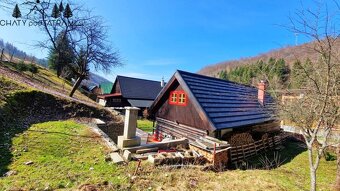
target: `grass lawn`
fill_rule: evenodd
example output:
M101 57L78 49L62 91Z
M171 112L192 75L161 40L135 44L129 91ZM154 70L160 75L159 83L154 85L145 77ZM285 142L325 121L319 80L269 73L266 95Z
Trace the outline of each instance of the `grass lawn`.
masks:
M141 119L143 120L138 120L137 123L137 127L142 130L146 132L151 133L153 132L153 122L145 119Z
M0 178L0 190L14 190L20 188L26 190L52 190L62 188L73 190L84 184L106 184L105 189L118 189L122 185L126 185L127 178L123 175L126 175L122 169L111 163L105 162L105 156L109 150L103 144L98 135L93 133L88 127L78 124L72 121L64 121L60 122L49 122L33 125L25 132L12 139L12 162L8 167L9 170L16 171L16 175ZM24 165L29 161L33 161L32 165Z
M137 162L132 162L126 166L118 166L104 161L108 150L102 143L98 136L87 127L71 121L59 121L57 122L49 122L33 125L26 131L12 138L12 162L8 165L8 170L17 171L16 175L0 178L0 190L14 190L20 188L24 190L40 190L46 189L74 190L85 184L94 184L102 190L202 190L299 190L309 190L309 177L307 152L298 147L297 143L292 142L285 145L285 149L281 153L281 159L285 159L285 164L278 168L271 170L233 170L217 173L195 169L167 169L163 167L154 167L146 162L142 162L142 168L137 174L136 178L132 181L127 175L134 172ZM336 174L336 161L326 161L322 158L318 172L318 190L331 190ZM32 165L24 165L29 161L33 161Z

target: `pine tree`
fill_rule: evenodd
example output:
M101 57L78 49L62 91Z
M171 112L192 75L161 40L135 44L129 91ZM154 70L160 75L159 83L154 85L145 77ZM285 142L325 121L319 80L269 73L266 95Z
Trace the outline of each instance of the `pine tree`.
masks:
M64 11L64 7L62 1L59 6L59 11L62 12Z
M54 18L56 18L60 17L60 12L58 7L56 3L53 8L51 16Z
M18 6L18 4L16 4L15 8L14 8L12 16L15 18L20 18L21 16L21 12Z
M57 47L55 50L54 48L50 50L48 62L49 62L49 67L57 72L57 76L59 77L64 69L69 69L68 67L74 62L74 58L75 58L74 52L70 45L69 39L62 33L58 34L57 41ZM72 71L70 71L70 75L74 75Z
M69 18L73 16L72 10L71 9L69 5L70 4L67 4L64 11L64 16L65 18Z

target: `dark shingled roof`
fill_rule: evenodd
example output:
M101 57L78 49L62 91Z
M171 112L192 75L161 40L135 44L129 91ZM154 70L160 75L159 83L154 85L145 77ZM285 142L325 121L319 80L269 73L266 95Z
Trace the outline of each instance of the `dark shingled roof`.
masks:
M154 81L142 79L128 77L122 76L117 76L117 79L116 79L119 83L121 89L121 93L124 98L131 99L137 99L154 100L162 89L160 81Z
M274 102L270 95L266 94L265 102L265 106L262 106L258 101L258 92L257 88L236 83L225 80L210 77L192 73L181 71L177 71L174 76L186 91L190 91L194 97L190 101L197 101L198 104L204 112L211 123L214 129L221 129L241 127L262 123L274 120ZM166 92L166 89L171 86L166 86L160 94L159 96ZM153 107L159 99L157 98L152 107Z

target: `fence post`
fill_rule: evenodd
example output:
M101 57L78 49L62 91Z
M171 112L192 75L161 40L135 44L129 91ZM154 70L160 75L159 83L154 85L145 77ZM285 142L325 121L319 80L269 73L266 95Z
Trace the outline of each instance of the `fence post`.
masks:
M12 59L14 55L14 50L11 55L9 63L10 62L12 62Z
M216 143L214 143L213 157L213 164L215 168L216 162Z
M257 151L256 145L254 141L253 145L254 143L254 147L256 155L258 154Z
M243 144L241 147L243 155L243 159L245 160L245 154Z

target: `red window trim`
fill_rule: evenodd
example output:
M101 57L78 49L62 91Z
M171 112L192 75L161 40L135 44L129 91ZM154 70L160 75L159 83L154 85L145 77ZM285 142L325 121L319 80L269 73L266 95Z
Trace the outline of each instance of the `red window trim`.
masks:
M186 106L188 101L188 98L186 93L182 90L178 90L174 91L171 91L169 97L169 104L173 105ZM179 97L180 99L179 95L182 94L186 95L185 96L185 100L184 103L179 103ZM175 94L176 96L176 102L173 102L172 99L172 95Z

